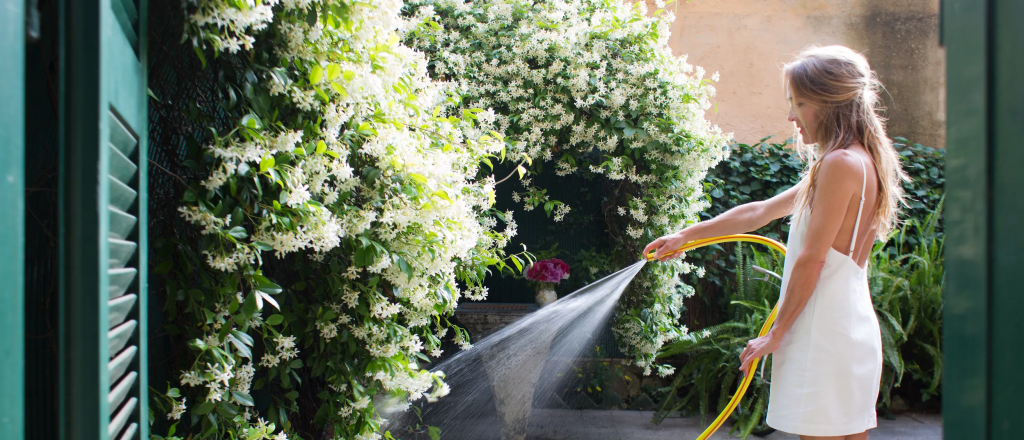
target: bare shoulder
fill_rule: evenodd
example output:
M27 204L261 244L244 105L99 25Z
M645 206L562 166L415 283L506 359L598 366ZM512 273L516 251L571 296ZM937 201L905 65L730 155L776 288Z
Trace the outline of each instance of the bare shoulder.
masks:
M858 157L856 153L844 149L831 152L822 158L820 168L817 174L817 187L822 188L827 187L831 189L860 188L863 173L862 166L862 159Z

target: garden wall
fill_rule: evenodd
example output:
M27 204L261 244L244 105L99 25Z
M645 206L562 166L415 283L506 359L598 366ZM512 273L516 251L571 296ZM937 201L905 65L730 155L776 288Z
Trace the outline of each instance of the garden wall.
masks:
M691 0L669 5L677 16L669 43L675 54L689 54L688 62L705 68L708 74L721 71L721 82L717 84L717 113L709 113L709 119L721 126L724 132L734 132L736 141L752 144L767 134L775 135L777 140L785 139L793 133L786 119L787 109L781 83L781 65L807 45L843 44L866 54L892 98L882 97L890 118L889 133L894 136L903 136L929 146L943 147L945 143L945 50L938 45L939 0ZM655 10L653 0L648 0L651 12Z

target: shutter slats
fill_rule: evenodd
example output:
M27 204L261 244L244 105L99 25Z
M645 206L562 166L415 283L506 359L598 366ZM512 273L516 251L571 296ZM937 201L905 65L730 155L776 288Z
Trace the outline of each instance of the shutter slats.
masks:
M137 326L137 320L130 320L116 327L108 332L108 344L110 356L112 358L124 347Z
M64 239L60 253L61 286L62 316L60 339L61 380L58 405L62 418L85 429L71 429L65 437L95 440L148 440L148 330L147 326L148 192L148 126L147 69L147 0L106 0L101 2L72 0L61 2L76 24L60 39L74 55L60 66L90 77L66 82L80 92L60 115L69 135L60 139L61 192L70 195L59 200L60 229ZM8 434L0 428L0 440Z
M117 440L132 440L135 435L138 429L138 423L133 423L127 427L123 432L122 436Z
M137 170L137 166L118 149L112 144L110 144L110 174L121 182L130 182Z
M131 157L138 144L136 137L122 122L117 116L111 113L109 118L110 124L110 144L120 151L126 157Z
M131 397L123 406L111 420L108 426L108 438L115 439L131 416L138 402L138 398Z
M109 277L109 298L115 298L124 294L131 285L137 273L137 269L129 267L128 268L112 269L108 271Z
M137 295L133 294L128 294L112 299L108 301L108 323L111 328L123 322L131 311L137 299Z
M108 405L110 415L113 415L115 411L127 396L138 376L138 372L132 371L127 374L110 392L108 395Z
M127 370L132 360L138 351L137 347L133 345L124 350L108 363L109 379L110 383L115 383Z
M124 267L133 255L137 247L135 242L116 239L108 239L109 249L109 269L119 269Z
M111 0L111 8L127 40L132 48L137 48L138 44L138 34L132 22L133 21L125 7L124 2L117 0Z
M140 299L136 293L126 294L129 290L140 293L145 293L145 286L139 285L139 263L145 261L139 250L138 239L144 239L144 225L139 225L138 214L144 207L139 204L139 161L146 159L138 153L138 139L133 130L113 111L109 115L110 126L108 174L109 203L108 208L109 218L108 245L109 253L107 306L108 310L108 367L109 382L112 386L108 393L109 417L108 434L110 439L133 439L142 420L142 410L135 409L146 383L139 383L142 376L135 361L139 356L139 346L144 346L143 335L136 335L140 320L145 319L135 305ZM111 0L111 7L133 47L137 48L138 13L132 0Z
M110 192L109 194L111 206L123 211L128 211L137 196L137 192L132 189L127 185L116 179L111 176L109 179L109 185Z
M111 207L112 208L108 208L110 228L109 233L109 238L120 239L125 239L129 236L136 225L137 221L136 217L125 212Z
M114 3L119 3L124 9L133 27L136 27L138 23L138 11L136 6L133 0L113 0Z

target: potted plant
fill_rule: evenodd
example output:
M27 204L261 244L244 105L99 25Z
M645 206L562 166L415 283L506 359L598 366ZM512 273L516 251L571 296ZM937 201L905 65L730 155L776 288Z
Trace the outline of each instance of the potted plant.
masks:
M539 260L532 264L526 272L526 278L534 283L537 290L535 298L539 307L543 307L557 300L557 295L553 287L561 281L568 278L570 274L570 269L568 264L561 260L556 258L552 258L544 260Z

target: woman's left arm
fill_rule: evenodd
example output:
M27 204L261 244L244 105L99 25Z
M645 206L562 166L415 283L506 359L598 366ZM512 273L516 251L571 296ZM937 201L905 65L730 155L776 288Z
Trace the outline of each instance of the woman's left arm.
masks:
M813 207L809 218L804 246L794 264L785 296L771 330L765 336L750 340L740 356L741 370L745 373L753 359L764 356L776 350L782 339L792 326L813 293L829 249L835 241L853 196L859 198L862 171L857 158L850 152L839 150L824 157L817 174L817 182L811 203Z

